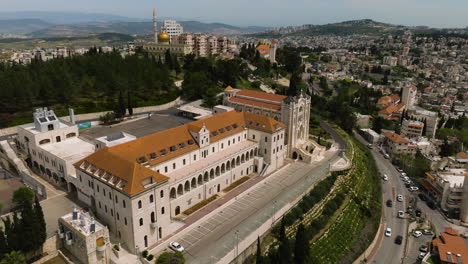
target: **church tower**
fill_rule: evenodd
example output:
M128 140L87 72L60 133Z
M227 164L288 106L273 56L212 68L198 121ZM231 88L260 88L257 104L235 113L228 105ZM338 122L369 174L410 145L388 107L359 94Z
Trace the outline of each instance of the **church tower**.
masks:
M154 39L155 43L158 43L158 35L157 22L156 11L154 7L153 10L153 31Z

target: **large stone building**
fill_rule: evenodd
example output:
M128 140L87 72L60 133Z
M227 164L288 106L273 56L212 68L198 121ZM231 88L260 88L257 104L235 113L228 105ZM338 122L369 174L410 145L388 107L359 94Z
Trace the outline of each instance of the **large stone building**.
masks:
M186 210L203 201L221 192L231 184L248 175L264 175L270 173L283 166L287 151L286 126L272 117L246 112L229 111L200 120L111 147L106 147L74 164L77 170L76 187L79 199L89 205L92 210L102 223L107 225L112 234L131 251L138 252L158 242L177 230L180 225L176 220Z
M414 86L407 86L403 88L402 98L401 102L404 104L405 104L407 110L411 110L415 108L416 98L417 88Z
M424 123L419 121L404 119L401 126L401 134L406 137L410 139L417 139L422 136L424 128Z
M224 104L228 106L232 107L238 111L250 112L270 117L287 125L286 139L286 143L288 147L288 155L294 159L298 159L309 162L312 161L312 152L313 148L309 141L310 98L310 96L302 93L297 96L286 96L261 92L249 90L243 90L235 89L229 86L225 89L224 96Z

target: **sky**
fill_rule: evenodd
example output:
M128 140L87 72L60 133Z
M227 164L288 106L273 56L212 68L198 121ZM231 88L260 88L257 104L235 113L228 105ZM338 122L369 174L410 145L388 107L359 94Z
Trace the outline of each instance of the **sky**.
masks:
M265 26L278 26L312 24L322 24L338 22L349 20L369 18L381 22L404 25L422 25L434 27L468 27L468 0L229 0L90 0L81 0L77 1L63 0L0 0L1 12L18 11L65 11L106 13L130 17L151 19L153 6L155 7L159 16L176 18L186 20L197 20L205 22L219 22L242 26L252 25Z

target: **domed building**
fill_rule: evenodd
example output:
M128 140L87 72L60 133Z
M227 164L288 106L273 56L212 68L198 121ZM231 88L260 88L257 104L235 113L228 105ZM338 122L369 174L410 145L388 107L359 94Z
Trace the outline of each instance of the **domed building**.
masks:
M158 43L165 44L169 44L170 42L170 37L166 32L164 29L160 34L159 32L157 39L158 37Z

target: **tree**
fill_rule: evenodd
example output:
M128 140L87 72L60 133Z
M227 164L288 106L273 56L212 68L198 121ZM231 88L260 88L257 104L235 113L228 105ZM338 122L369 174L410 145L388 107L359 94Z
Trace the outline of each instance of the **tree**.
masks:
M36 244L41 246L43 245L47 238L46 228L46 224L41 204L40 203L36 196L34 210L34 216L35 222L34 220L35 225L36 237L37 239Z
M173 68L173 62L170 51L169 50L168 48L165 53L165 63L170 70L174 69Z
M12 202L19 205L24 206L25 204L32 203L32 202L34 198L34 193L30 188L26 187L20 187L20 188L16 190L13 194Z
M5 254L9 252L9 251L6 239L5 234L2 228L0 226L0 260L2 259Z
M426 118L424 118L423 123L424 126L422 131L422 135L425 136L427 132L427 122Z
M283 217L282 219L280 229L280 233L279 242L280 244L278 250L278 255L279 263L282 264L287 264L291 263L292 258L291 254L290 243L285 233L285 222Z
M257 246L256 255L256 259L255 263L258 264L263 264L263 258L261 252L261 248L260 239L258 236L257 241Z
M123 94L121 90L119 93L118 100L118 102L114 111L115 115L115 117L120 119L121 118L125 116L126 111L125 102L124 104Z
M298 93L298 86L301 80L299 75L297 73L293 73L291 77L289 86L288 91L288 96L296 96Z
M26 264L26 258L18 251L12 251L9 253L5 254L4 258L0 261L0 264Z
M133 114L133 109L131 97L130 91L128 89L127 94L127 102L128 112L131 117Z
M303 224L301 223L298 227L296 234L294 253L294 260L296 264L303 264L307 263L308 258L310 249L309 242L309 240L305 229Z
M158 264L183 264L185 263L185 259L182 253L180 252L174 252L176 253L170 252L163 252L158 258L155 263Z
M19 222L21 226L21 232L17 233L21 239L20 248L16 248L23 252L35 251L42 246L42 243L39 244L39 239L38 234L35 229L37 227L35 223L35 216L33 211L32 204L28 203L23 206L21 213L21 219Z
M388 83L388 76L389 75L385 74L382 80L382 84L385 85L389 84Z

